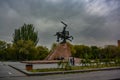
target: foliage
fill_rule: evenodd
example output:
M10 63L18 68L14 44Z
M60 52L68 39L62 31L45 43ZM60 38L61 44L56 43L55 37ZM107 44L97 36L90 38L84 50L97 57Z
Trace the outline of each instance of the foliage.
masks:
M15 43L20 40L30 40L34 42L34 44L35 46L38 42L38 32L33 31L35 30L33 25L31 24L24 24L23 26L18 29L15 29L13 36L13 43Z
M92 59L96 59L101 58L100 54L101 52L100 48L99 48L95 46L91 46L91 50L92 56L91 57Z
M20 40L15 43L11 45L12 44L7 44L7 48L6 46L5 49L0 50L0 60L13 60L15 61L18 60L16 61L20 60L18 61L25 60L41 60L45 58L48 54L49 52L48 48L41 46L36 46L38 47L35 46L33 41L29 40Z
M4 41L0 41L0 60L43 60L49 53L49 52L48 48L47 48L43 46L35 46L33 41L29 40L19 40L15 43L11 44L9 44ZM92 46L80 45L73 45L69 43L68 44L71 49L72 56L75 57L83 59L83 62L86 63L88 62L86 61L93 60L97 60L95 61L99 60L101 62L105 62L107 66L109 63L110 65L110 61L112 61L116 63L117 65L120 61L119 59L120 57L120 47L112 45L105 46L104 48L100 48L96 46ZM51 50L55 48L56 44L53 44L53 48L52 46Z
M74 52L73 57L82 58L84 58L88 57L86 56L91 57L91 56L90 52L91 54L90 49L88 46L82 45L74 45L75 53Z
M17 60L29 60L34 59L34 54L38 53L37 52L37 49L35 47L34 42L30 40L25 40L27 41L23 40L21 40L17 41L17 42L13 44L13 48L15 49L16 57Z
M71 67L68 61L66 63L64 60L60 60L57 64L58 64L58 68L60 68L64 70L71 70Z
M119 67L120 65L120 63L117 64L117 65L113 63L114 64L107 64L109 65L103 64L96 65L88 66L90 65L77 66L70 66L70 69L69 67L65 69L66 68L49 68L35 69L31 70L31 72L49 72L53 71L51 72L60 71L73 70L88 70L89 71L93 69L93 70L99 68L97 69L101 69L104 68L102 69L109 68L114 67L112 68L117 67ZM97 61L99 62L98 59ZM94 63L93 62L93 64L94 64Z
M45 59L47 56L49 52L48 48L42 46L38 46L37 49L38 52L36 56L36 59L41 60Z
M3 60L6 58L3 56L6 56L6 51L7 43L5 41L1 41L0 39L0 59Z
M60 68L45 68L43 69L34 69L30 71L33 72L45 72L58 71L64 71L64 69Z
M75 57L84 59L88 58L86 59L112 59L118 57L120 58L120 47L119 47L112 45L105 46L104 48L100 48L96 46L91 46L91 47L83 45L73 45L75 52L76 53L72 53L72 56Z
M1 41L0 39L0 50L2 50L6 48L7 44L5 41Z

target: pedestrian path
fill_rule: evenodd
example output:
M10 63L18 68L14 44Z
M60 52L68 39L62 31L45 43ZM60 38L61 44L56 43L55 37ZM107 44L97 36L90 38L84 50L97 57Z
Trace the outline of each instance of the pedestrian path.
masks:
M3 62L0 62L0 78L5 77L13 77L18 76L18 77L22 76L26 76L26 75L12 68Z
M57 68L59 66L55 63L52 64L33 64L33 69L48 68ZM3 62L5 63L3 64L10 65L19 69L24 70L26 69L25 65L26 67L26 63L16 62Z

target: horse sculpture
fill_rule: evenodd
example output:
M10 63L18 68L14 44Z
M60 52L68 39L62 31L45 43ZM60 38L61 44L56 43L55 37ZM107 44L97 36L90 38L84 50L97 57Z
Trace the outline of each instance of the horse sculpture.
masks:
M69 31L66 31L67 24L66 24L62 21L60 22L66 26L63 27L63 31L61 32L56 32L55 36L57 36L57 41L58 43L61 38L62 42L60 43L66 43L66 40L72 41L73 39L73 37L71 36L69 36Z

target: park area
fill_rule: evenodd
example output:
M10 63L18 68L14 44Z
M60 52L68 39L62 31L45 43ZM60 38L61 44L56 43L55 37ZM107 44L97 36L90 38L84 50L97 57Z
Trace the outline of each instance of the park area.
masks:
M48 61L42 60L44 61L30 61L14 62L8 62L8 63L6 62L4 63L15 69L28 75L44 75L59 74L74 73L90 72L95 71L109 70L120 69L120 64L119 60L117 61L118 60L112 61L114 60L110 61L105 61L107 62L103 61L101 62L98 60L94 61L86 60L88 61L83 60L82 59L80 63L76 63L72 64L71 62L62 60Z

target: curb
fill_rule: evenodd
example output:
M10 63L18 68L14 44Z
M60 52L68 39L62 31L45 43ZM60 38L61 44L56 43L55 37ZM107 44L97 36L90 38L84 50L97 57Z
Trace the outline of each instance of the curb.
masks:
M41 76L46 75L61 74L74 73L80 73L87 72L100 71L114 70L116 70L120 69L120 67L116 67L104 68L88 69L84 70L75 70L63 71L59 71L45 72L33 72L35 73L31 72L27 72L29 71L19 69L11 65L7 65L23 73L28 76L39 76L37 75Z
M26 70L22 70L11 65L7 65L15 69L16 70L17 70L27 75L26 72Z

